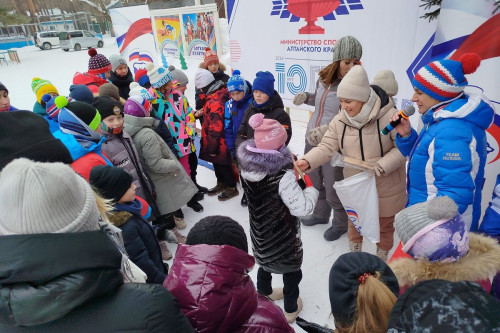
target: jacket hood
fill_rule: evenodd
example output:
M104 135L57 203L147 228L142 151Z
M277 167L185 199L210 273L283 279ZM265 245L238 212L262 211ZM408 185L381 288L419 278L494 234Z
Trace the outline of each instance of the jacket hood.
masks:
M126 223L133 215L132 213L125 211L120 211L118 212L114 212L109 214L108 218L109 220L114 226L119 227Z
M85 73L76 72L73 78L73 83L76 84L82 84L84 85L95 84L98 86L102 85L106 83L110 83L108 81L97 76L91 74Z
M226 245L208 245L204 244L190 245L179 244L174 261L166 281L166 287L177 299L182 310L186 315L197 332L234 332L239 328L250 318L257 308L257 293L254 285L248 274L255 264L255 259L247 253L234 247Z
M424 280L437 279L441 279L455 282L464 280L469 281L476 281L485 279L494 274L500 270L500 246L495 239L478 234L469 233L469 253L456 262L430 262L426 260L415 260L412 258L400 258L392 261L389 265L397 277L400 286L410 286Z
M432 113L432 117L436 121L449 118L461 118L475 125L484 130L486 130L492 123L494 118L495 112L494 108L489 100L483 94L472 94L468 96L464 94L459 98L454 100L443 108Z
M100 296L114 292L123 282L123 277L120 271L122 255L110 239L101 231L59 234L43 234L2 236L0 243L0 291L2 295L0 299L0 321L18 326L35 326L54 321L66 315L80 306Z
M284 105L282 99L276 90L274 90L274 95L271 102L260 108L256 107L252 101L251 107L255 109L255 113L267 113L274 109L280 108L283 109Z
M243 142L238 148L238 159L240 168L242 173L247 173L245 178L254 181L262 179L266 175L275 175L285 168L292 168L294 159L293 155L287 147L283 147L280 151L276 151L276 153L259 153L253 152L245 148L248 146L256 148L254 139L250 139Z
M126 114L124 116L124 128L127 133L131 136L133 136L138 133L141 129L145 128L149 128L153 129L160 122L152 117L136 117Z

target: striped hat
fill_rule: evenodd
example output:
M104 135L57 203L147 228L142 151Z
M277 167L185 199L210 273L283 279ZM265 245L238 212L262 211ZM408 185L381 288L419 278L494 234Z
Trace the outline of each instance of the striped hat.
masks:
M412 82L414 87L439 101L444 101L452 99L461 94L468 82L464 75L474 73L481 61L480 57L474 53L466 53L457 61L446 59L432 62L420 69L415 76Z
M41 79L41 78L36 77L32 79L32 81L31 86L32 90L35 94L37 99L37 102L40 103L42 102L42 97L46 94L55 93L53 94L59 95L59 93L55 86L50 82L51 81Z

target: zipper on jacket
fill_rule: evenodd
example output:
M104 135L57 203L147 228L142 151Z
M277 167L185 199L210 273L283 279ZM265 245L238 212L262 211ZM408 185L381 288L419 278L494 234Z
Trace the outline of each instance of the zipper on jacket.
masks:
M320 112L317 119L315 126L316 127L318 127L324 110L324 103L326 99L326 95L327 96L329 91L332 86L332 84L331 83L325 91L320 102Z
M344 122L344 128L342 133L341 142L341 147L343 150L344 146L344 138L346 130L347 125Z
M362 129L364 128L360 128L359 131L360 145L362 160L365 161L364 152L363 144L362 133Z
M380 147L381 157L384 157L383 146L382 147L381 135L379 121L379 119L377 119L377 130L379 142Z

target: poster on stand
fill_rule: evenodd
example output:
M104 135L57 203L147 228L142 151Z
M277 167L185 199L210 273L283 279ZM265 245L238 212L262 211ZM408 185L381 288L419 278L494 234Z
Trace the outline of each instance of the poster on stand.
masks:
M158 52L161 56L163 64L167 63L166 58L171 57L179 58L183 52L183 45L181 35L181 31L179 15L168 15L152 16L152 19L157 38L157 48Z
M217 52L215 25L214 16L214 12L200 12L198 13L190 13L182 14L183 31L185 44L185 55L192 57L203 57L206 46Z
M110 9L109 12L112 22L120 55L126 60L133 74L139 69L145 68L147 63L154 62L156 56L156 52L154 39L148 5L141 5L137 6L123 7Z

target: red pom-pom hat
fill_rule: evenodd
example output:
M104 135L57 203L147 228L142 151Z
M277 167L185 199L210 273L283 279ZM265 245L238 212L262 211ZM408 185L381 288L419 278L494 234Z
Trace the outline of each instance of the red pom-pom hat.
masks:
M105 73L112 70L112 66L110 62L104 55L100 54L97 53L96 49L92 48L88 50L88 53L90 57L88 65L88 73L91 74L95 75Z

